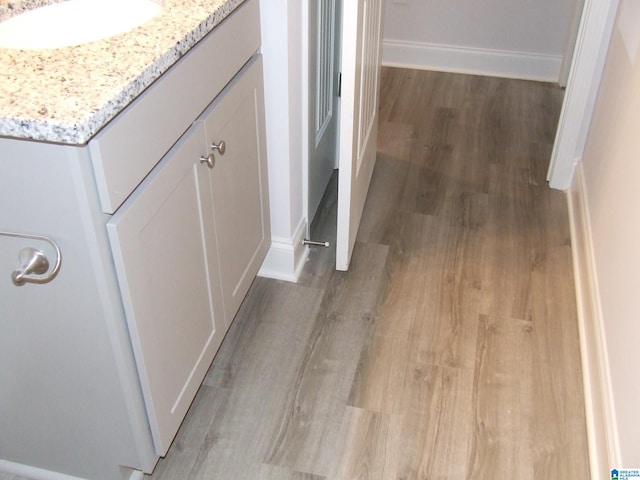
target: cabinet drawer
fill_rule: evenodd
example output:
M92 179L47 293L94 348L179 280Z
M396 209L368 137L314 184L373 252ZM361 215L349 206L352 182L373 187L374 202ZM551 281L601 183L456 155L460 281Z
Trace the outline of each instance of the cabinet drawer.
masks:
M248 0L183 57L88 143L90 151L103 212L113 214L122 203L182 134L260 47L259 0Z

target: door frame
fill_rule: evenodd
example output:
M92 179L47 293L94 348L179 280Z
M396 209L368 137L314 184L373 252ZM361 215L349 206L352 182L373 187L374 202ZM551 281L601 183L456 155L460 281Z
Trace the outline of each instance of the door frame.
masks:
M305 238L310 238L311 220L309 217L309 146L309 103L310 99L309 82L309 64L310 60L309 51L309 28L302 28L301 40L302 44L301 50L302 54L301 69L302 67L301 78L302 90L301 94L302 98L302 153L302 194L303 214L306 226ZM308 26L310 19L310 0L304 0L302 3L302 12L301 25Z
M565 88L567 85L571 65L576 47L576 43L585 0L577 0L574 13L570 25L568 37L566 42L561 65L558 82L561 87Z
M585 0L565 94L547 177L550 187L566 191L571 185L576 166L582 157L600 83L618 6L620 0Z

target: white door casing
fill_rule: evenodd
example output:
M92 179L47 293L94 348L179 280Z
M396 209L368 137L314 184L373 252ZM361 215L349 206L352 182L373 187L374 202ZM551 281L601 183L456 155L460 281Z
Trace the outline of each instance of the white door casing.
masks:
M380 65L381 53L383 0L350 0L343 4L342 31L342 78L340 122L338 200L336 252L336 270L348 270L376 159Z
M585 0L568 81L547 177L550 187L566 191L571 185L576 165L581 159L584 149L602 73L619 1L620 0Z

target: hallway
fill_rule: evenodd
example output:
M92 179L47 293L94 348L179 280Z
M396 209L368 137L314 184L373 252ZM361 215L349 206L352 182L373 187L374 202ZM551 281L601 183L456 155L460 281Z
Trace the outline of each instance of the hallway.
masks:
M349 273L335 271L333 249L314 249L298 285L258 277L246 298L166 459L162 459L150 479L499 479L589 478L578 333L565 194L548 188L545 177L562 99L562 89L546 83L385 68L382 75L378 159ZM330 185L314 227L314 239L335 239L335 181Z

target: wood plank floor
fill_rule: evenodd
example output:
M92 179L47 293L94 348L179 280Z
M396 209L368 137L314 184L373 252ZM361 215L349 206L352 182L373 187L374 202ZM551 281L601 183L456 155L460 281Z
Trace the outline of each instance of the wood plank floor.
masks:
M336 480L518 479L589 478L582 384L567 211L564 194L547 188L545 177L563 93L553 85L523 81L385 68L382 75L378 159L350 271L335 272L333 249L313 249L299 285L257 278L228 334L167 457L161 460L149 480L227 479ZM314 226L313 238L335 240L336 186L334 177Z
M562 99L561 89L543 83L396 69L383 69L377 165L349 273L335 272L332 249L314 249L298 285L258 278L244 303L167 458L161 461L151 479L513 479L588 478L588 460L568 221L564 194L548 189L545 176ZM334 240L336 187L332 182L314 226L314 238Z

